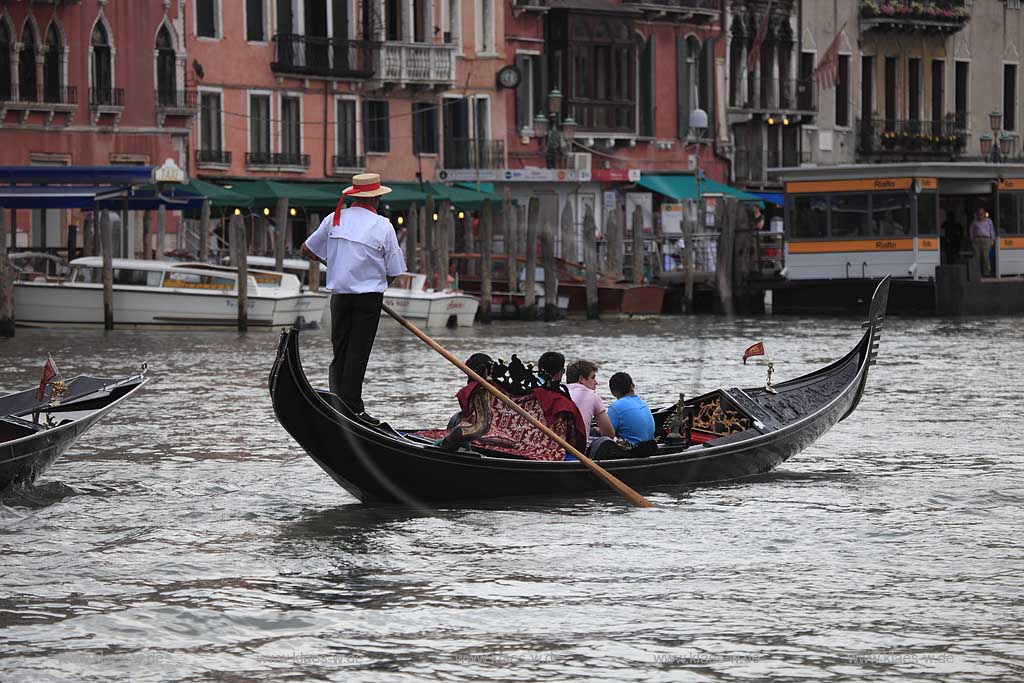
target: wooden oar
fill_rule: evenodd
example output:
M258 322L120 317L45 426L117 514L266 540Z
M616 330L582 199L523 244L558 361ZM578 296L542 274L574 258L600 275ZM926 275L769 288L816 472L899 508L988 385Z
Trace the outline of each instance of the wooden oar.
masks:
M579 451L544 424L531 415L524 409L453 355L429 336L384 303L381 308L394 319L478 383L494 396L574 456L612 488L636 507L655 507L652 503Z

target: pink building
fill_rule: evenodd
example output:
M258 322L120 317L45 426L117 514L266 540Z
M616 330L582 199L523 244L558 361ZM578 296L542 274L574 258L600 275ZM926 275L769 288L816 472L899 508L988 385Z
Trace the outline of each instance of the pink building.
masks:
M0 166L51 165L100 166L113 165L159 165L169 158L182 166L192 118L197 110L194 91L189 89L181 17L185 2L143 2L127 0L84 0L80 2L4 3L0 16ZM82 223L83 217L77 210L61 209L11 210L8 224L15 229L17 246L58 247L66 243L66 225ZM129 252L141 247L136 238L127 241ZM139 215L129 216L132 228L142 224Z

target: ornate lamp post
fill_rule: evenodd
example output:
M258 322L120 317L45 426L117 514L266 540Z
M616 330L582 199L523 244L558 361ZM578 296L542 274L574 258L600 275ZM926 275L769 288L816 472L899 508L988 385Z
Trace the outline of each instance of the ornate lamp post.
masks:
M688 139L696 145L697 154L696 159L696 174L695 178L697 207L697 226L702 226L706 223L702 188L703 171L700 164L701 154L701 146L705 141L705 137L708 127L708 116L704 110L697 108L690 113L689 120L690 125ZM687 220L684 224L685 256L685 304L687 313L693 313L694 272L695 264L695 235L698 230L689 228L690 224Z
M542 112L538 112L533 122L534 135L541 141L545 151L547 168L557 168L560 156L569 152L576 133L577 125L571 116L562 118L562 104L563 96L557 88L551 91L547 97L547 116Z
M986 133L980 136L979 141L981 153L983 158L993 163L1000 163L1010 156L1014 138L1002 131L1002 114L996 110L989 114L992 133Z

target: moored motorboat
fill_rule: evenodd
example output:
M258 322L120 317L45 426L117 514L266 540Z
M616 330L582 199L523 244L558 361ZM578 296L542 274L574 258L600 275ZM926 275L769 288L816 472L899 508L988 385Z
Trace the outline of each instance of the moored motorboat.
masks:
M205 264L131 259L113 259L113 315L115 324L121 326L170 327L233 327L237 324L238 274L236 269ZM70 261L70 274L59 280L17 282L15 286L15 316L17 324L28 326L95 326L104 324L102 286L102 258L84 257ZM247 279L248 323L252 328L279 328L301 322L318 322L327 301L326 295L301 291L301 282L293 275L268 271L249 270Z
M143 374L118 379L80 376L51 385L60 389L38 401L36 388L0 396L0 490L19 485L30 485L87 430L120 403L136 392L148 381Z
M334 480L362 502L416 504L421 501L470 499L547 494L572 495L604 489L604 484L579 462L525 460L474 443L471 450L449 452L416 435L417 430L395 430L385 423L373 426L358 420L332 393L312 388L301 367L297 330L283 331L269 385L276 418L298 443ZM874 364L887 303L889 283L886 278L875 291L863 336L847 355L820 370L774 386L721 389L687 401L682 411L692 415L688 437L681 439L670 431L678 405L653 409L659 439L653 455L604 461L601 465L628 485L637 488L728 480L767 472L808 446L854 410L863 394L870 366Z

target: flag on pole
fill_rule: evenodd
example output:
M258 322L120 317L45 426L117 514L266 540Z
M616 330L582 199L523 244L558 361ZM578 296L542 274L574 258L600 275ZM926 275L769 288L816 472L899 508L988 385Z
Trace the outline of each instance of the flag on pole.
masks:
M836 78L838 62L838 50L841 36L846 25L845 22L836 35L830 46L812 73L812 77L821 89L830 89L834 87Z
M45 396L45 389L49 382L59 375L59 371L51 356L48 354L47 360L44 366L36 395L37 401L42 401Z
M761 48L766 38L769 26L772 7L774 0L770 0L767 10L760 22L748 55L747 66L747 72L753 71L759 61Z
M762 341L749 346L744 352L743 357L743 364L745 364L748 357L765 355L765 351L764 342Z

